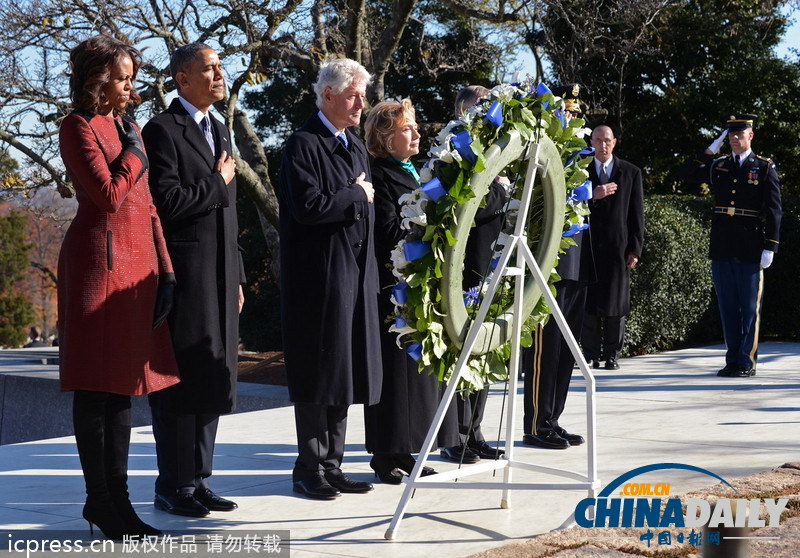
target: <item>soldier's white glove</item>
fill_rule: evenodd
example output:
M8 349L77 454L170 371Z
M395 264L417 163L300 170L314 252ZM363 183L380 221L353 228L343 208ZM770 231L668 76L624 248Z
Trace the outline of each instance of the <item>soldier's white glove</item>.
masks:
M762 269L767 269L772 264L774 257L774 252L767 250L763 250L761 255L760 264Z
M713 154L717 154L720 150L728 133L728 129L724 129L720 135L709 145L708 150Z

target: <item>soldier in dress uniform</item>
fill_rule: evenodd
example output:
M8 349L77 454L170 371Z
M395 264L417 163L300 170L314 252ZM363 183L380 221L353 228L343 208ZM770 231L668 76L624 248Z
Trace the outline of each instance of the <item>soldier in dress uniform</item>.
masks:
M763 288L763 270L770 266L778 249L780 223L782 212L779 180L774 163L753 153L751 146L754 135L752 127L755 116L751 114L732 114L726 120L726 129L705 151L686 161L678 170L679 177L690 182L708 183L713 190L714 200L710 245L710 257L712 261L712 275L717 295L727 352L725 365L716 375L727 377L748 377L756 374L759 323ZM727 136L732 152L730 156L716 157Z

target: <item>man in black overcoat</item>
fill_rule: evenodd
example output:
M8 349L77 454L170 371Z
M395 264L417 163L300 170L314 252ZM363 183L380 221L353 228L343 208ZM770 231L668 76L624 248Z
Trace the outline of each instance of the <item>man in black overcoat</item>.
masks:
M348 409L351 404L375 405L381 397L382 373L379 327L383 327L378 310L378 273L374 250L374 219L373 192L366 150L361 140L348 129L359 124L370 76L360 64L346 58L323 64L314 87L319 109L286 141L280 173L281 309L283 344L290 396L294 404L299 453L293 471L293 490L312 498L333 499L343 492L364 493L373 489L370 483L352 479L341 471Z
M593 185L593 196L589 203L591 213L589 219L592 235L592 245L597 269L597 281L588 287L585 316L581 338L585 358L596 368L600 368L600 360L605 360L605 369L614 370L619 369L618 360L624 342L625 320L630 308L630 270L636 266L641 255L644 233L643 190L641 172L639 168L613 155L616 139L611 128L601 124L593 129L590 142L595 149L595 162L589 166L589 177Z
M143 130L150 166L149 185L160 217L177 281L172 310L168 320L181 377L180 383L150 395L159 472L156 482L155 506L170 513L198 517L208 515L209 511L229 511L238 507L234 502L219 497L210 490L207 479L212 473L212 460L219 415L230 412L235 408L238 349L238 318L243 302L244 270L237 243L238 227L235 204L236 196L235 167L230 136L225 126L208 112L212 103L222 100L225 94L223 74L217 54L208 45L193 43L175 50L169 67L180 94L166 110L149 121Z
M770 266L778 249L782 207L779 177L772 161L754 154L752 148L754 114L732 114L726 120L726 129L705 151L687 160L678 171L679 177L692 182L702 182L711 185L714 197L714 212L712 218L710 245L710 257L712 261L712 276L719 305L724 337L727 348L725 365L716 375L726 377L750 377L756 374L759 324L763 291L763 270ZM732 152L729 156L716 157L726 136L729 140Z

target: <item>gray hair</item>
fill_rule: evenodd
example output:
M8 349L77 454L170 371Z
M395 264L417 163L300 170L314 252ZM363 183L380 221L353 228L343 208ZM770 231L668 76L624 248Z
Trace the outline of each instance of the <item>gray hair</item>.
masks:
M180 47L173 53L170 62L170 73L173 80L176 80L177 73L186 71L188 67L195 59L198 52L206 50L214 50L209 45L199 42L193 42Z
M486 96L490 93L489 89L483 86L477 85L471 85L463 88L457 95L454 104L454 111L457 118L461 116L470 108L476 104L478 100Z
M330 87L334 94L339 94L346 88L356 81L363 82L368 86L372 81L372 77L362 65L352 59L336 59L322 65L319 72L317 80L313 87L317 97L317 104L318 108L322 108L323 104L323 97L325 89Z

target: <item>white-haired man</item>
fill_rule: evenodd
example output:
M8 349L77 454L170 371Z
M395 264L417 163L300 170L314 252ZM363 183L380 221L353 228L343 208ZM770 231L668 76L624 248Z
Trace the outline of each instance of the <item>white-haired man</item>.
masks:
M324 64L314 85L319 109L288 139L284 150L280 175L281 305L283 344L290 396L294 404L299 453L293 471L293 490L312 498L333 499L344 493L366 493L374 487L368 482L353 480L341 471L348 407L352 404L376 404L380 398L382 377L379 330L381 326L377 306L378 276L373 234L374 211L372 186L366 150L361 140L348 129L359 124L370 76L360 64L346 58Z

